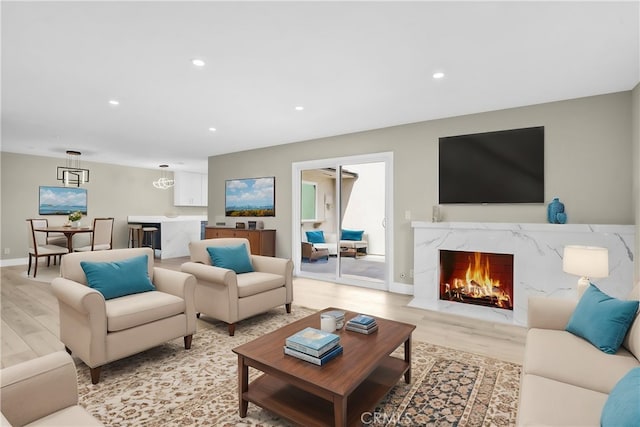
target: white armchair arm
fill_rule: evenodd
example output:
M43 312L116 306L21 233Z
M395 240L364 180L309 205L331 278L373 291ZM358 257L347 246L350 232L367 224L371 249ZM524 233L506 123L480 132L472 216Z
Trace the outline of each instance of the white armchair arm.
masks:
M194 292L195 290L196 279L193 275L169 269L154 267L153 274L153 283L158 291L174 295L185 300L185 314L187 317L187 330L185 335L194 333L196 329L196 318Z
M0 371L0 381L2 385L2 413L12 425L25 425L53 413L78 403L78 395L76 371L72 358L66 352L60 351L5 368Z

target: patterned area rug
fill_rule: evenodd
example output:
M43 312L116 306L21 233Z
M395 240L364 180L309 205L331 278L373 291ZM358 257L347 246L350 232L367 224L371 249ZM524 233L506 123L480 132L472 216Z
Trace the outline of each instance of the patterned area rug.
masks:
M227 336L226 324L208 319L200 322L190 350L185 350L181 338L134 356L103 366L100 384L91 385L88 367L76 358L79 380L80 403L107 426L289 426L286 421L250 403L247 418L238 417L237 358L231 349L290 322L311 314L313 310L293 306L292 314L286 315L283 307L238 323L234 337ZM362 414L363 425L378 426L506 426L515 424L520 374L520 366L477 355L413 341L412 384L406 384L401 380L373 412ZM250 368L250 380L261 373ZM400 358L403 354L400 348L396 353Z

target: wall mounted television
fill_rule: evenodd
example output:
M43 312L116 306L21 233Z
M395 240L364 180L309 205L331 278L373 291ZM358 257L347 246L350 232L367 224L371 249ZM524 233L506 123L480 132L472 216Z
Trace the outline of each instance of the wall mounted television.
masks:
M67 215L72 212L79 211L86 216L87 212L87 190L83 188L69 187L39 186L39 215Z
M439 137L439 167L438 172L439 204L489 204L544 203L544 126L456 136Z

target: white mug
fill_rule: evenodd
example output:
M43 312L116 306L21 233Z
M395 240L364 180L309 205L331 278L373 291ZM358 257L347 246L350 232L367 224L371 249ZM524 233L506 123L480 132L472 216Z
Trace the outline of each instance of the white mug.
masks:
M335 317L328 315L321 315L320 322L321 323L320 328L322 331L329 332L334 332L336 329L336 321Z

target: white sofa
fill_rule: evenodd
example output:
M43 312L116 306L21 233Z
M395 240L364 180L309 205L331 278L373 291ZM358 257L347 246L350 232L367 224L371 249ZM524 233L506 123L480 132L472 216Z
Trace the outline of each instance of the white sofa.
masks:
M633 368L640 366L640 316L637 315L628 332L621 347L615 354L608 354L600 350L589 342L564 330L579 301L539 297L529 298L528 314L528 329L521 382L518 426L599 426L603 408L611 391L619 380ZM638 282L627 299L640 300L640 284Z
M362 252L366 253L368 247L367 234L362 234L362 240L354 241L356 240L342 240L338 241L336 233L330 233L324 232L325 243L312 243L315 249L327 249L330 255L336 256L341 248L354 249L358 252ZM304 230L302 233L302 242L308 243L306 232L304 232L309 230Z

